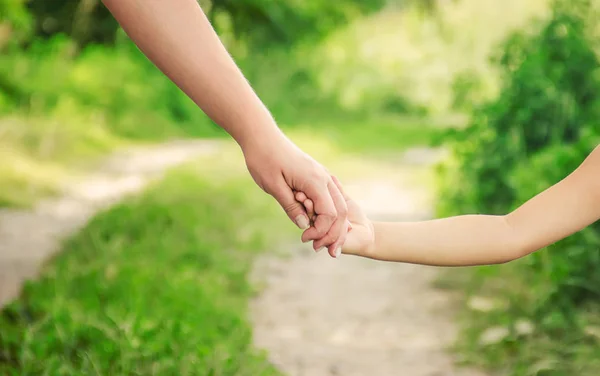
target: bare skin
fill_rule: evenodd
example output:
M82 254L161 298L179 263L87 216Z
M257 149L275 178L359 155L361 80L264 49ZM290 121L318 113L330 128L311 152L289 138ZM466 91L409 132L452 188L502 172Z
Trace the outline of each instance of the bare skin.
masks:
M270 113L255 93L221 42L196 0L102 0L126 32L148 58L190 97L203 111L232 136L241 147L250 173L258 185L277 200L292 221L302 229L307 229L307 236L312 240L322 240L332 257L339 253L347 235L347 206L339 190L326 169L291 142L277 126ZM303 191L314 203L316 217L312 227L303 206L294 199L294 191Z
M469 266L505 263L525 256L554 243L579 231L600 219L600 145L585 160L577 169L560 182L537 195L509 214L500 216L488 215L465 215L418 222L373 222L368 219L358 205L344 192L340 183L334 178L347 202L352 230L343 249L343 253L379 260L437 266ZM296 197L310 211L314 204L302 193L297 193ZM322 244L317 240L315 248ZM308 237L303 237L303 241L309 241Z

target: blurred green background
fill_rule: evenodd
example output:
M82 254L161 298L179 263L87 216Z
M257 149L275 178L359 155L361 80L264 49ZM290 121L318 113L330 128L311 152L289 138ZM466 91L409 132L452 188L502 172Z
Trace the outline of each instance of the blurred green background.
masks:
M449 147L451 156L437 170L438 214L505 213L571 172L600 141L600 95L598 2L590 0L364 0L200 1L222 39L258 93L288 134L318 145L330 145L334 153L382 160L412 145ZM7 307L0 318L0 373L11 374L88 374L97 368L104 374L186 373L180 368L199 363L213 366L204 375L276 374L251 348L244 306L251 292L245 278L253 255L264 246L268 235L255 228L241 240L229 237L239 218L219 217L235 206L269 200L254 190L250 200L242 193L252 185L229 177L215 183L188 168L174 173L143 196L101 215L65 246L65 252L48 266L41 282L29 285L22 298ZM224 137L224 133L137 51L99 0L0 0L0 207L27 207L56 191L64 174L82 168L117 148L182 138ZM514 375L600 375L600 270L600 227L595 225L539 253L509 265L453 271L442 282L465 293L465 302L479 295L492 295L502 308L486 311L469 309L465 303L462 335L456 349L467 362ZM178 276L169 286L153 286L153 276L134 270L107 279L105 270L113 265L124 272L137 256L146 265L159 265ZM170 304L147 315L130 329L137 342L110 332L116 318L145 311L159 296ZM478 338L496 324L514 328L496 344L483 347ZM153 259L140 252L140 240L162 244ZM535 323L535 331L525 336L513 327L519 319ZM184 292L218 304L189 307ZM276 209L265 201L263 212L265 221L277 222ZM199 253L203 259L200 274L185 261ZM242 250L233 264L220 249L234 247ZM97 313L99 294L112 304L105 308L111 315ZM74 272L99 252L88 274ZM177 343L180 363L173 361L172 342ZM212 281L208 283L188 283L199 275ZM188 200L194 200L206 209L189 209ZM209 200L218 190L224 201ZM198 249L187 249L180 244L198 244ZM174 319L161 326L165 315Z

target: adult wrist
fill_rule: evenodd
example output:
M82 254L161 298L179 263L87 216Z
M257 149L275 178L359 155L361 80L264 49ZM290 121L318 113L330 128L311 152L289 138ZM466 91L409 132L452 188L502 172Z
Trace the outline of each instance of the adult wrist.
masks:
M273 123L272 125L267 124L258 126L248 127L236 140L244 154L252 152L255 150L270 150L291 142L277 126Z
M264 121L258 121L243 125L237 134L231 134L244 152L251 149L279 142L284 138L282 131L278 128L274 120L268 120Z

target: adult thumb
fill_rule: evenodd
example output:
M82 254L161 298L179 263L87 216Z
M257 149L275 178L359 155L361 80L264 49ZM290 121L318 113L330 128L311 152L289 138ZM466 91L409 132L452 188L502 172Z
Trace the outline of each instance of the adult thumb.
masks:
M299 228L304 230L310 228L310 223L306 212L302 203L297 201L291 188L285 183L283 183L278 185L276 189L272 194L273 196L289 217Z

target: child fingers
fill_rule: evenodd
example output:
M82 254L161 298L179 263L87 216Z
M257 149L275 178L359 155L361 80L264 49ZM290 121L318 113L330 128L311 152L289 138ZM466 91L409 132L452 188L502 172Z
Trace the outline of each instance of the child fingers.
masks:
M309 218L313 222L315 218L314 205L313 201L309 199L307 199L304 201L304 205Z
M310 221L314 221L315 218L314 205L313 201L309 199L308 198L304 192L295 192L295 199L299 202L303 204L308 215Z
M307 197L305 193L303 192L296 192L295 195L296 200L302 203L304 203L305 200L307 200Z
M325 248L327 243L331 240L326 237L316 240L313 243L313 249L317 252ZM353 228L351 224L347 219L346 222L347 233L351 232ZM331 248L333 253L334 252L336 247L330 247L335 245L332 244L329 248ZM343 240L338 242L338 243L343 244ZM303 243L305 239L303 237Z

